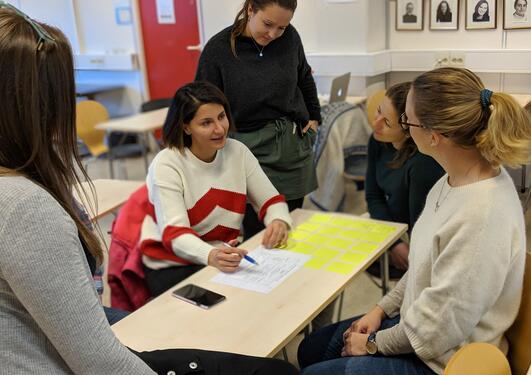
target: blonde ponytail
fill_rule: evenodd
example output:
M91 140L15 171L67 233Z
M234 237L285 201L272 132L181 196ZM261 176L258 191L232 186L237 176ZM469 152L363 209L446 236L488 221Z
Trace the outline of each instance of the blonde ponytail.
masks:
M502 93L494 93L491 98L489 108L490 114L486 128L478 134L476 141L478 149L481 153L491 164L496 166L501 164L514 167L523 164L527 164L531 162L531 120L529 115L510 95Z

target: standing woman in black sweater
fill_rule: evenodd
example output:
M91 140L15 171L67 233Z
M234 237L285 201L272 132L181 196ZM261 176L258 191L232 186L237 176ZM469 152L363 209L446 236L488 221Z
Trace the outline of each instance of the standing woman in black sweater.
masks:
M218 86L229 100L237 131L231 135L246 145L258 159L262 168L278 191L285 196L290 211L301 207L305 195L316 189L317 185L312 148L318 124L321 119L316 87L307 61L299 34L290 23L297 5L297 0L246 0L233 25L219 32L208 41L201 55L195 80L206 80ZM248 205L243 225L246 239L263 229L254 209Z

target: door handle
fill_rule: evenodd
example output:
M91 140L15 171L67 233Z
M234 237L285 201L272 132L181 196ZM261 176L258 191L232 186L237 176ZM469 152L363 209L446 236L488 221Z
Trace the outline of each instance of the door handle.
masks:
M196 44L198 45L190 45L185 48L189 51L201 51L202 49L202 45L200 44Z

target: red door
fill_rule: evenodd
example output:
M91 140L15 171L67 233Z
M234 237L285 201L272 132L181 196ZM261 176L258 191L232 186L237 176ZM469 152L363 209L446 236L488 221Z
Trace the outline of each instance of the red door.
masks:
M139 4L148 80L151 100L156 99L172 97L179 87L188 82L193 81L198 62L200 51L196 50L188 50L187 47L200 44L196 6L196 0L173 0L175 15L175 23L159 24L157 16L156 0L140 0Z

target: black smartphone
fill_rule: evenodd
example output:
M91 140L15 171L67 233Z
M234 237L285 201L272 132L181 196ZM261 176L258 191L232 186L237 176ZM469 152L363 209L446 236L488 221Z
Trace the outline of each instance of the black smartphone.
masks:
M188 284L173 291L172 294L173 296L182 300L193 304L205 309L209 309L211 307L224 300L226 297L222 295L203 288L193 284Z

